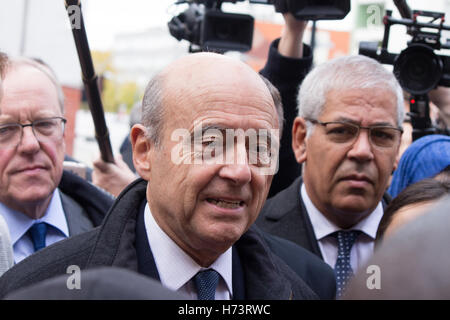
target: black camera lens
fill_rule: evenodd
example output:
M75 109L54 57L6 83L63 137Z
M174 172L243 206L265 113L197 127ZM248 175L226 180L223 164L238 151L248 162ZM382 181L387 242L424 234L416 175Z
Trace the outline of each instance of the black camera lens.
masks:
M216 10L207 10L205 14L202 26L201 43L203 48L210 51L213 50L224 51L231 50L244 52L250 50L252 44L253 36L254 20L252 16L244 14L239 14L227 13Z
M425 94L436 87L442 77L443 65L441 59L434 53L432 48L421 44L411 44L407 49L403 50L397 58L394 64L394 73L403 89L412 94Z

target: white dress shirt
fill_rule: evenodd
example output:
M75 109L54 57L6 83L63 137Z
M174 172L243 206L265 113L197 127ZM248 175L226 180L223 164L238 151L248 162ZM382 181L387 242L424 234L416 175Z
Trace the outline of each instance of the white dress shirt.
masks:
M27 232L34 223L44 222L51 226L47 229L46 242L46 246L67 238L69 235L68 227L63 208L58 188L56 188L53 193L52 198L42 218L34 220L23 213L14 210L1 203L0 204L0 213L6 221L9 228L11 240L13 247L15 264L19 262L30 255L34 253L34 247L31 239Z
M184 293L188 295L193 299L197 299L197 293L194 282L192 278L200 271L207 269L201 267L174 242L159 226L153 216L147 203L145 207L144 220L146 231L150 246L160 278L162 285L172 290ZM209 268L215 270L220 274L219 281L215 296L215 300L229 300L233 298L232 283L232 249L230 248L220 256Z
M337 239L331 234L342 229L328 220L314 205L308 195L304 184L301 185L301 195L311 222L315 236L318 242L324 261L334 269L337 260L338 246ZM365 265L374 252L374 246L377 229L383 215L383 209L381 201L372 213L355 225L351 230L359 230L363 232L356 240L351 250L350 257L350 261L353 271L356 273L359 268Z

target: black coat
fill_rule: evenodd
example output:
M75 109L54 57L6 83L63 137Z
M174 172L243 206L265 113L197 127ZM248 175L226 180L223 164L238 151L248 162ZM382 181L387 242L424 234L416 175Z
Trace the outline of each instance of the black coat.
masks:
M114 199L111 195L84 179L69 171L64 170L61 180L58 186L59 190L65 195L68 196L78 204L81 208L82 214L90 221L91 225L95 227L100 225L114 201ZM65 211L67 220L75 218L67 216L72 214ZM63 209L66 211L68 206Z
M146 192L146 182L140 179L130 185L116 200L101 226L90 231L59 242L40 251L24 260L12 268L0 278L0 298L19 288L56 276L65 274L67 269L71 265L76 265L83 269L105 266L114 266L141 272L143 267L149 269L146 273L153 274L155 279L159 277L153 260L143 264L144 257L137 252L136 244L142 243L142 237L138 240L136 235L142 223L137 223ZM318 297L313 291L297 274L289 267L277 256L272 253L263 238L260 231L256 227L252 227L234 244L233 249L238 255L242 267L245 292L244 299L317 299ZM304 256L293 250L289 256L300 261L307 260ZM147 251L152 258L149 246Z

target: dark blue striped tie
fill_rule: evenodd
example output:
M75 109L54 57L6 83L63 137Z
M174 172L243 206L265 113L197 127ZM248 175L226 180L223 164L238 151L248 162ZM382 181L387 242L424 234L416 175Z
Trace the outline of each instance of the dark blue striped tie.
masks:
M35 252L45 247L46 246L46 242L47 224L43 222L39 222L41 223L36 223L32 225L28 231L32 240L34 247Z
M218 283L219 279L219 275L216 271L212 269L207 269L209 270L200 271L195 275L194 280L196 288L197 288L198 300L215 300L215 293Z
M345 231L341 230L331 234L338 239L338 255L334 270L335 271L337 286L337 298L341 297L344 292L346 286L349 281L353 275L353 272L350 261L350 256L351 250L357 238L361 233L361 231L353 230L349 231Z

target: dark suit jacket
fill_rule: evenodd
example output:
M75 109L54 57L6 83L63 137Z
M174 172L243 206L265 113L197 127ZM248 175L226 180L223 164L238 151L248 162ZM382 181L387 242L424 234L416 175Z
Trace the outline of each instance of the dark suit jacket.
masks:
M308 250L323 259L310 219L301 196L300 189L303 179L299 177L286 189L267 201L262 210L256 222L257 225L263 230L274 235L290 240ZM383 198L383 207L391 200L387 194Z
M64 170L61 180L58 187L61 192L61 200L69 230L69 235L72 236L85 232L101 224L109 209L115 200L112 196L96 186L73 173L69 171Z
M140 233L139 227L142 223L137 224L146 192L146 182L141 179L128 186L116 200L101 226L84 233L59 242L40 251L23 260L8 271L0 279L0 298L12 291L52 277L65 274L69 265L78 265L81 270L104 266L115 266L146 274L151 274L154 279L158 277L151 251L145 249L148 244ZM240 279L233 279L233 285L236 281L243 287L236 292L244 292L244 299L317 299L318 297L304 281L280 258L271 251L256 227L252 227L233 245L233 250L238 256L238 260L233 259L233 271L236 266L242 270ZM303 261L303 257L293 250L290 254L293 259ZM141 254L143 248L148 254Z

